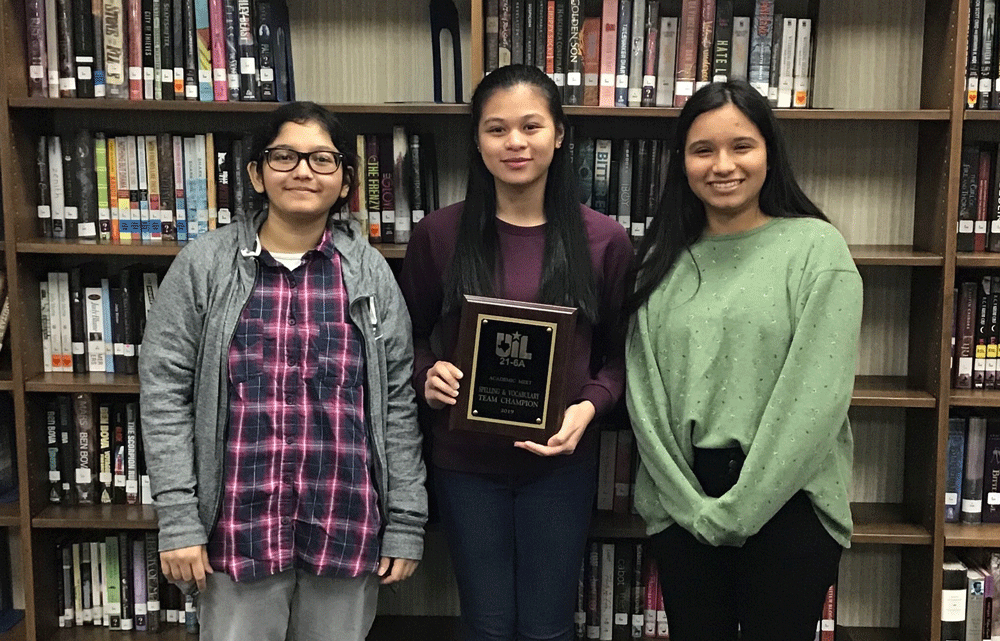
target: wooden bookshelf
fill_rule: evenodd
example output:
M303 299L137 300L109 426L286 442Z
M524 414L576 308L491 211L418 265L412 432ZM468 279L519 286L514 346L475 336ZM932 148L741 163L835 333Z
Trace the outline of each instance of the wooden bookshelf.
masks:
M9 392L13 390L13 381L9 378L9 374L0 373L0 391Z
M944 528L945 547L1000 547L1000 524L985 524L970 525L958 523L945 523Z
M10 97L8 101L9 109L46 111L57 110L135 112L195 112L211 114L267 113L278 108L281 103L271 102L213 102L154 100L134 101L130 100ZM469 104L440 104L429 102L423 103L324 104L323 106L335 113L401 115L468 115Z
M89 627L55 628L48 632L47 641L142 641L152 639L159 641L197 641L198 636L187 633L184 624L176 625L162 626L160 631L153 634L143 631L114 631L101 627Z
M949 399L949 404L953 407L1000 407L1000 390L956 390L952 390Z
M960 252L956 254L956 266L959 267L980 269L985 268L993 269L1000 268L1000 253L980 252Z
M82 392L99 393L139 394L139 379L137 375L97 373L73 373L60 372L40 374L25 382L25 391L30 392L68 393Z
M20 512L19 505L16 501L12 503L0 504L0 527L18 527L20 524Z
M905 506L900 504L880 503L852 503L851 508L854 525L854 533L852 537L852 544L928 545L933 544L933 534L921 525L907 522Z
M912 267L939 267L944 265L944 256L931 252L915 250L912 246L896 245L876 245L850 245L849 248L853 259L858 266L889 266Z
M836 641L903 641L905 637L900 630L888 628L878 628L858 627L836 626Z
M155 511L151 505L119 505L99 504L67 506L48 505L32 518L32 527L37 528L62 529L112 529L116 530L133 529L143 530L156 529L157 521Z
M855 386L850 405L854 406L930 408L936 406L936 400L933 395L926 391L913 388L904 376L875 376L865 375L855 377Z
M948 121L951 113L946 109L904 110L862 110L840 109L774 109L777 118L791 120L836 120L861 121ZM677 108L653 107L605 107L583 106L566 106L565 111L568 116L588 116L636 118L676 118L681 110Z

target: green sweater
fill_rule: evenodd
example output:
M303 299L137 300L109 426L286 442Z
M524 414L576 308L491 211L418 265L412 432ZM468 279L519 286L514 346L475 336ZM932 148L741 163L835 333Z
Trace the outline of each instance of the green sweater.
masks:
M849 547L853 527L848 498L854 445L847 415L853 388L862 305L862 282L843 238L832 225L810 218L776 218L749 232L702 238L684 254L634 317L629 330L627 352L627 402L641 458L634 499L651 535L677 522L705 544L738 546L761 529L797 491L806 490L824 527L842 546ZM707 497L693 473L693 447L719 448L739 445L747 457L738 483L720 499Z

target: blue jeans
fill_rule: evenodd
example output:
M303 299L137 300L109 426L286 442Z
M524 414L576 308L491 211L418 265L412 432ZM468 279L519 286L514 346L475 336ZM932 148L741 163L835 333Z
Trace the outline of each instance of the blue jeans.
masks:
M435 469L435 485L444 531L449 547L459 590L461 612L466 641L571 641L575 638L573 618L578 584L596 489L596 470L592 465L557 469L532 479L478 475Z

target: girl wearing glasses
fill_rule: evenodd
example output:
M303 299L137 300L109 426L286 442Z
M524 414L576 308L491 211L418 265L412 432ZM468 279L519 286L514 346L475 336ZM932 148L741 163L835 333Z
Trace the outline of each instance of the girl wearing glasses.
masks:
M616 329L633 248L619 223L580 204L572 161L565 138L567 125L556 84L534 66L514 65L500 68L482 80L472 98L470 173L465 201L430 214L415 227L403 265L401 284L413 320L416 361L413 386L432 412L432 456L435 489L456 575L467 640L512 641L516 639L572 640L574 636L573 609L595 491L598 430L590 423L617 403L624 384L624 333ZM506 437L447 430L449 411L465 375L452 364L463 293L578 307L578 314L571 358L557 365L566 368L566 403L560 430L547 443L515 442ZM431 336L440 329L441 345L432 346Z
M379 584L407 579L420 560L426 511L425 474L410 378L412 357L409 317L393 276L383 259L352 226L332 219L356 187L358 160L352 137L331 113L312 103L290 103L279 108L254 140L247 171L264 207L192 242L179 253L162 283L147 322L140 364L144 447L160 526L161 565L168 579L198 585L202 640L364 639L373 620Z

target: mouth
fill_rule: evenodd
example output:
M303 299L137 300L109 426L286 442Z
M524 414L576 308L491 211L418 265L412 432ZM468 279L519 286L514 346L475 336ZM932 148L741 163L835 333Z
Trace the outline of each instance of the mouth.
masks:
M733 179L735 180L719 181L712 181L707 184L714 189L720 191L728 191L736 188L745 181L742 179Z
M502 161L505 164L512 167L519 167L523 166L531 160L527 158L513 158L511 159L506 159Z

